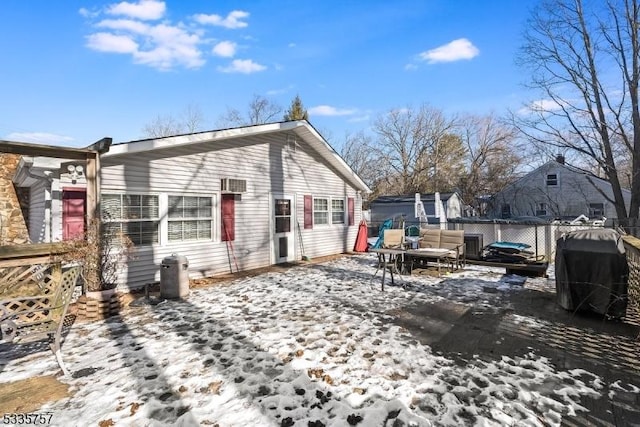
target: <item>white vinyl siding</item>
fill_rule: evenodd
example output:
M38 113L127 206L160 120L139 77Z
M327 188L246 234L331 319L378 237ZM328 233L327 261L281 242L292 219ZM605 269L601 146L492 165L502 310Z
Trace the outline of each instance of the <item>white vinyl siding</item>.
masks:
M353 250L361 214L361 200L353 187L331 168L319 154L299 139L295 153L285 149L286 138L280 133L275 133L146 152L102 157L101 162L101 181L102 193L156 193L167 200L160 203L163 230L159 244L137 249L135 258L129 262L129 268L122 271L121 282L133 287L160 280L160 265L164 257L177 253L188 258L191 278L224 274L235 270L236 261L240 270L264 267L272 263L270 251L265 249L271 244L271 228L273 224L272 195L287 194L294 196L292 223L292 232L300 224L301 232L296 234L296 259L302 259L298 239L301 234L306 255L313 258L346 252ZM213 239L205 240L167 242L162 237L168 235L168 205L167 195L214 195L212 225ZM304 229L304 195L343 198L354 198L355 227L342 224ZM246 191L235 200L235 239L232 247L218 238L220 232L220 180L228 176L241 177L246 180Z
M51 204L50 200L47 204L46 198L48 198L47 185L44 181L39 181L30 187L30 200L29 207L28 230L30 239L32 243L41 243L50 241L50 221L47 205Z
M188 196L170 196L168 198L168 242L199 240L210 240L212 237L212 208L213 206L212 197Z
M332 199L332 208L331 212L332 218L332 224L345 224L345 201L342 199Z

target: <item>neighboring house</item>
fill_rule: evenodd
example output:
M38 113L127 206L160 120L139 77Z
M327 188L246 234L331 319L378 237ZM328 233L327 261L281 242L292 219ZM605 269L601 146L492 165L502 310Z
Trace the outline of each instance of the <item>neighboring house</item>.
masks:
M609 182L588 172L566 164L563 156L559 156L554 160L550 161L522 177L492 197L488 216L495 218L508 218L520 216L535 216L549 218L572 219L585 214L589 219L616 218L615 206L607 198L613 199L613 193ZM623 196L628 208L631 196L630 190L623 189Z
M84 174L84 161L74 161L43 157L36 157L22 156L13 175L13 183L19 189L23 189L22 193L28 208L25 220L31 242L36 243L51 242L70 239L83 235L86 210L86 180Z
M136 245L135 258L121 274L121 284L133 287L160 280L160 265L163 259L173 253L188 257L190 277L202 277L300 260L303 255L314 258L353 250L361 216L362 195L371 191L312 126L305 121L293 121L114 144L107 153L102 154L100 171L101 205L104 221L126 233Z
M406 225L417 224L421 221L416 216L416 195L403 195L401 196L381 196L370 202L371 220L372 224L376 227L380 225L385 219L399 215L404 215ZM457 218L462 216L463 208L463 203L457 192L451 193L439 193L439 197L442 202L444 209L447 218ZM420 195L420 199L422 203L429 223L436 224L440 222L439 216L436 216L436 193L425 193Z

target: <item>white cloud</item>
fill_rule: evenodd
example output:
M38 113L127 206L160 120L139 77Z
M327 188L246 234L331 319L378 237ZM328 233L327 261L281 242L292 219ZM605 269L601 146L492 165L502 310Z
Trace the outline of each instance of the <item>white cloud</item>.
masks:
M233 57L236 52L237 44L233 42L229 41L223 41L216 44L212 49L212 53L218 56L225 57Z
M71 137L58 135L50 133L42 132L15 132L8 134L5 138L8 140L23 142L27 142L43 144L54 144L59 145L63 143L69 143L74 141L74 138Z
M128 36L124 35L118 35L101 32L92 34L87 37L87 46L91 49L104 52L121 53L135 53L138 49L137 43Z
M320 105L308 109L308 113L311 115L324 116L343 116L356 114L357 110L353 109L342 109L327 105Z
M268 90L265 94L271 96L283 94L288 92L293 89L294 85L290 85L285 88L275 89Z
M561 109L561 105L557 102L551 99L543 99L534 101L530 104L530 108L535 111L555 111Z
M351 118L347 121L350 122L354 123L361 122L365 122L370 120L370 115L367 114L365 115Z
M235 10L228 14L226 18L216 14L197 14L193 17L195 21L201 24L220 26L231 29L245 28L249 25L242 20L249 17L249 13L245 11Z
M93 18L99 15L99 12L94 11L90 11L89 9L83 7L78 10L78 13L82 16L86 18Z
M523 115L534 113L543 113L556 111L561 109L562 105L556 101L549 99L540 99L532 102L526 106L518 110L518 114Z
M230 65L226 67L218 67L219 71L227 73L237 73L250 74L255 72L259 72L264 70L268 67L254 62L250 59L243 60L237 59L232 61Z
M108 6L107 13L114 15L122 15L143 20L156 20L162 18L166 10L166 6L163 1L149 0L141 0L136 3L122 2Z
M478 56L480 52L478 48L472 44L469 40L464 38L454 40L449 43L439 47L420 53L419 57L429 63L452 62L462 60L468 60Z
M100 21L96 26L111 30L115 32L101 32L92 34L88 36L87 46L92 49L105 52L132 54L134 61L138 63L148 65L161 70L168 70L178 66L183 66L187 68L196 68L201 66L205 63L198 45L202 42L199 36L180 27L166 24L150 25L136 20L124 19Z
M97 26L102 28L106 28L114 30L120 30L132 32L139 34L146 34L149 32L150 26L142 22L134 20L126 19L119 19L115 20L107 19L108 20L103 20L98 23Z
M197 45L201 42L199 35L189 33L183 29L175 26L161 24L156 26L151 27L148 34L154 46L152 49L135 52L134 57L137 62L153 66L162 70L170 69L177 65L181 65L190 68L196 68L202 66L205 62Z

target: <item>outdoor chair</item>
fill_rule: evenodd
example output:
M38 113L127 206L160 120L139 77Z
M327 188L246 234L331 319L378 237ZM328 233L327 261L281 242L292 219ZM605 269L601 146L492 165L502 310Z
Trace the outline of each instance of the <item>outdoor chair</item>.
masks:
M383 248L403 249L404 241L404 229L385 229L383 237Z
M9 344L17 344L35 341L45 340L49 341L50 347L64 375L68 376L69 372L63 362L61 351L62 333L68 308L80 273L80 267L76 266L71 268L59 275L50 288L46 290L44 294L34 296L16 297L0 301L0 341Z

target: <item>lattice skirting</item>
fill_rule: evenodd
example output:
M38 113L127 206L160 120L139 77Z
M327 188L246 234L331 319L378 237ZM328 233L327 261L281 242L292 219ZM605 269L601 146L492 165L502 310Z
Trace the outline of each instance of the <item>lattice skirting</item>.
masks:
M76 316L76 320L80 321L85 320L87 321L102 320L118 314L125 304L124 304L123 294L114 294L108 301L100 301L89 298L83 295L70 307L70 313Z

